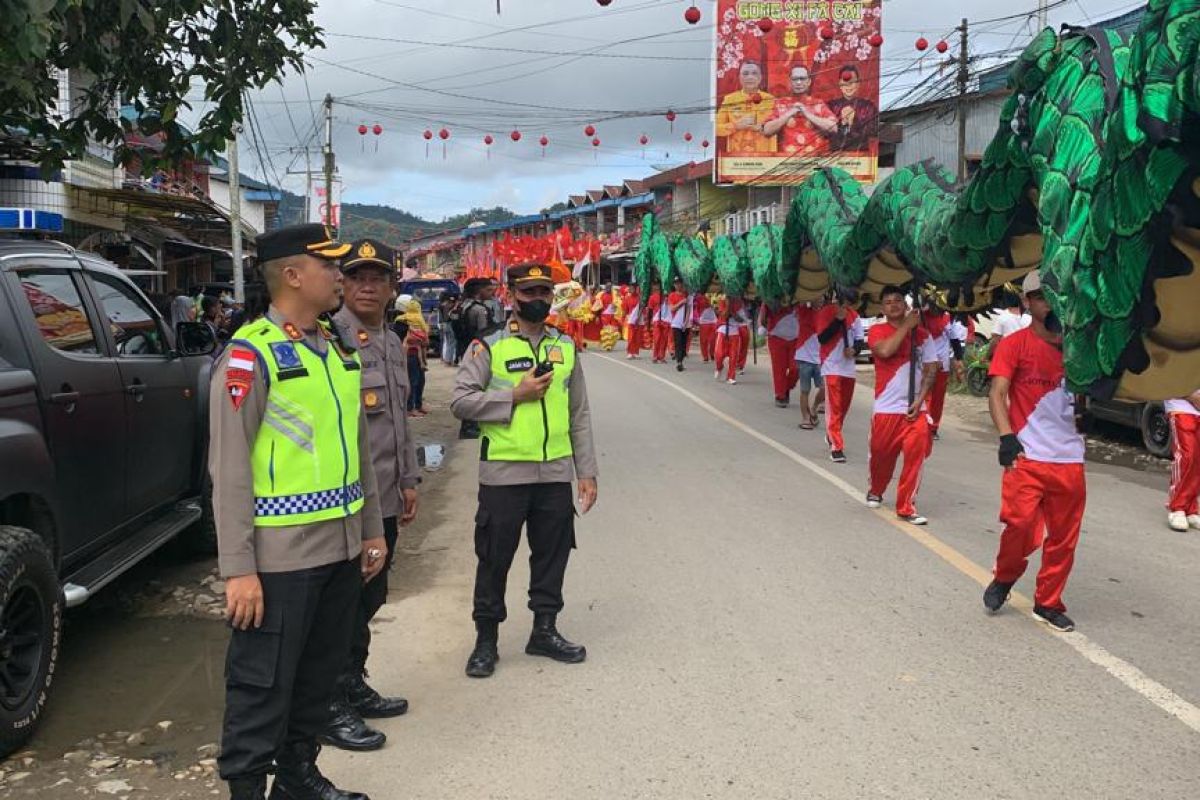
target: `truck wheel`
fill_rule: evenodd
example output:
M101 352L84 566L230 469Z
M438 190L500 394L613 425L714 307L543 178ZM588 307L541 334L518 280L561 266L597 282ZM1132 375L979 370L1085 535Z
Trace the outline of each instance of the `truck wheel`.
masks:
M188 537L188 548L193 554L203 556L217 556L217 536L214 516L211 478L206 468L202 477L200 502L201 506L201 517Z
M62 623L63 598L51 553L46 543L31 530L11 526L0 526L0 758L9 755L25 744L32 734L44 709L59 654Z
M1140 428L1144 445L1149 453L1160 458L1168 458L1172 457L1171 433L1169 420L1163 406L1158 403L1146 403L1142 411Z

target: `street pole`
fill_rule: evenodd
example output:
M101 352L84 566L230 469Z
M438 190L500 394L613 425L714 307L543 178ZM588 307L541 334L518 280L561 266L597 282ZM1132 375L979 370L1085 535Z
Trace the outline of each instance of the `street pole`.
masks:
M332 113L333 99L331 94L327 94L324 100L325 116L324 170L325 196L325 225L331 229L334 227L332 186L334 170L334 155L332 145L332 128L333 118Z
M967 178L966 151L966 104L965 99L969 79L968 58L968 20L963 17L960 29L961 36L960 41L959 66L957 78L959 92L957 105L958 127L958 154L957 179L960 185L965 183Z
M232 139L229 144L228 150L230 205L231 243L231 255L233 266L234 300L238 303L244 303L245 299L243 267L241 218L240 177L238 155L238 138L239 126L235 126Z
M1039 0L1037 16L1038 29L1038 33L1046 27L1047 23L1048 0Z

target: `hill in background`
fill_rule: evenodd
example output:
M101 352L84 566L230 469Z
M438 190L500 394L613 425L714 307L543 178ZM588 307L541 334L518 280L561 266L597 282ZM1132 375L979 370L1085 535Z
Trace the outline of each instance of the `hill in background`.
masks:
M406 240L443 230L464 227L476 221L488 224L505 221L518 216L513 211L500 206L488 209L474 208L466 213L452 216L438 222L427 220L403 210L384 205L345 203L342 207L342 228L338 235L344 242L368 237L378 239L392 245L397 245ZM296 224L303 219L304 201L302 196L285 191L280 205L280 225Z

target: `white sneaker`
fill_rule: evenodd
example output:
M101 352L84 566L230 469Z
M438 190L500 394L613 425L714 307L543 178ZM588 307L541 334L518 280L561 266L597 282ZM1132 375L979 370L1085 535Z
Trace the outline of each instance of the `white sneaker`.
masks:
M877 509L881 507L882 503L882 497L868 493L866 499L866 507L873 509Z
M720 370L718 370L714 372L714 379L720 382L721 378L721 374Z
M731 378L726 381L728 385L735 385L737 384L737 380L732 378Z
M1200 530L1200 515L1188 515L1187 519L1189 526L1194 529Z
M928 525L928 519L919 514L913 514L911 515L899 515L898 518L913 525L920 526Z
M1189 527L1189 520L1186 514L1181 511L1173 511L1168 513L1168 526L1173 530L1179 532L1186 532Z

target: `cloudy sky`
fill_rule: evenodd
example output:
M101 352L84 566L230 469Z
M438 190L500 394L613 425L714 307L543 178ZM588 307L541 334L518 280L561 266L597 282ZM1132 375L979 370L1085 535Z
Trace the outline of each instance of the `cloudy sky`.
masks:
M335 96L334 144L348 202L389 204L435 220L479 206L503 205L528 214L585 189L646 176L658 167L702 159L699 141L713 138L710 105L715 0L695 0L704 17L693 27L682 18L691 0L614 0L605 8L593 0L500 0L502 13L497 16L495 0L324 0L318 12L327 48L311 53L306 77L290 73L281 83L251 96L262 140L259 148L242 139L243 172L280 177L286 187L302 194L305 178L283 173L305 169L301 145L309 145L314 169L320 165L319 142L313 134L321 100L327 92ZM961 17L993 21L973 24L972 54L1001 54L1024 45L1031 36L1037 0L884 0L883 93L885 107L920 81L931 81L935 67L915 67L915 38L950 39ZM1128 0L1050 0L1049 23L1089 24L1138 7ZM421 132L449 130L445 159L437 136L427 148ZM700 110L678 116L672 134L662 114L667 108ZM590 121L596 125L602 147L594 149L582 131ZM359 124L383 126L381 136L358 136ZM544 135L551 139L544 156L537 140ZM643 133L651 138L645 153L637 141ZM509 140L514 128L523 134L519 144ZM487 133L496 139L490 149L481 141ZM688 130L695 136L689 147L681 137Z

